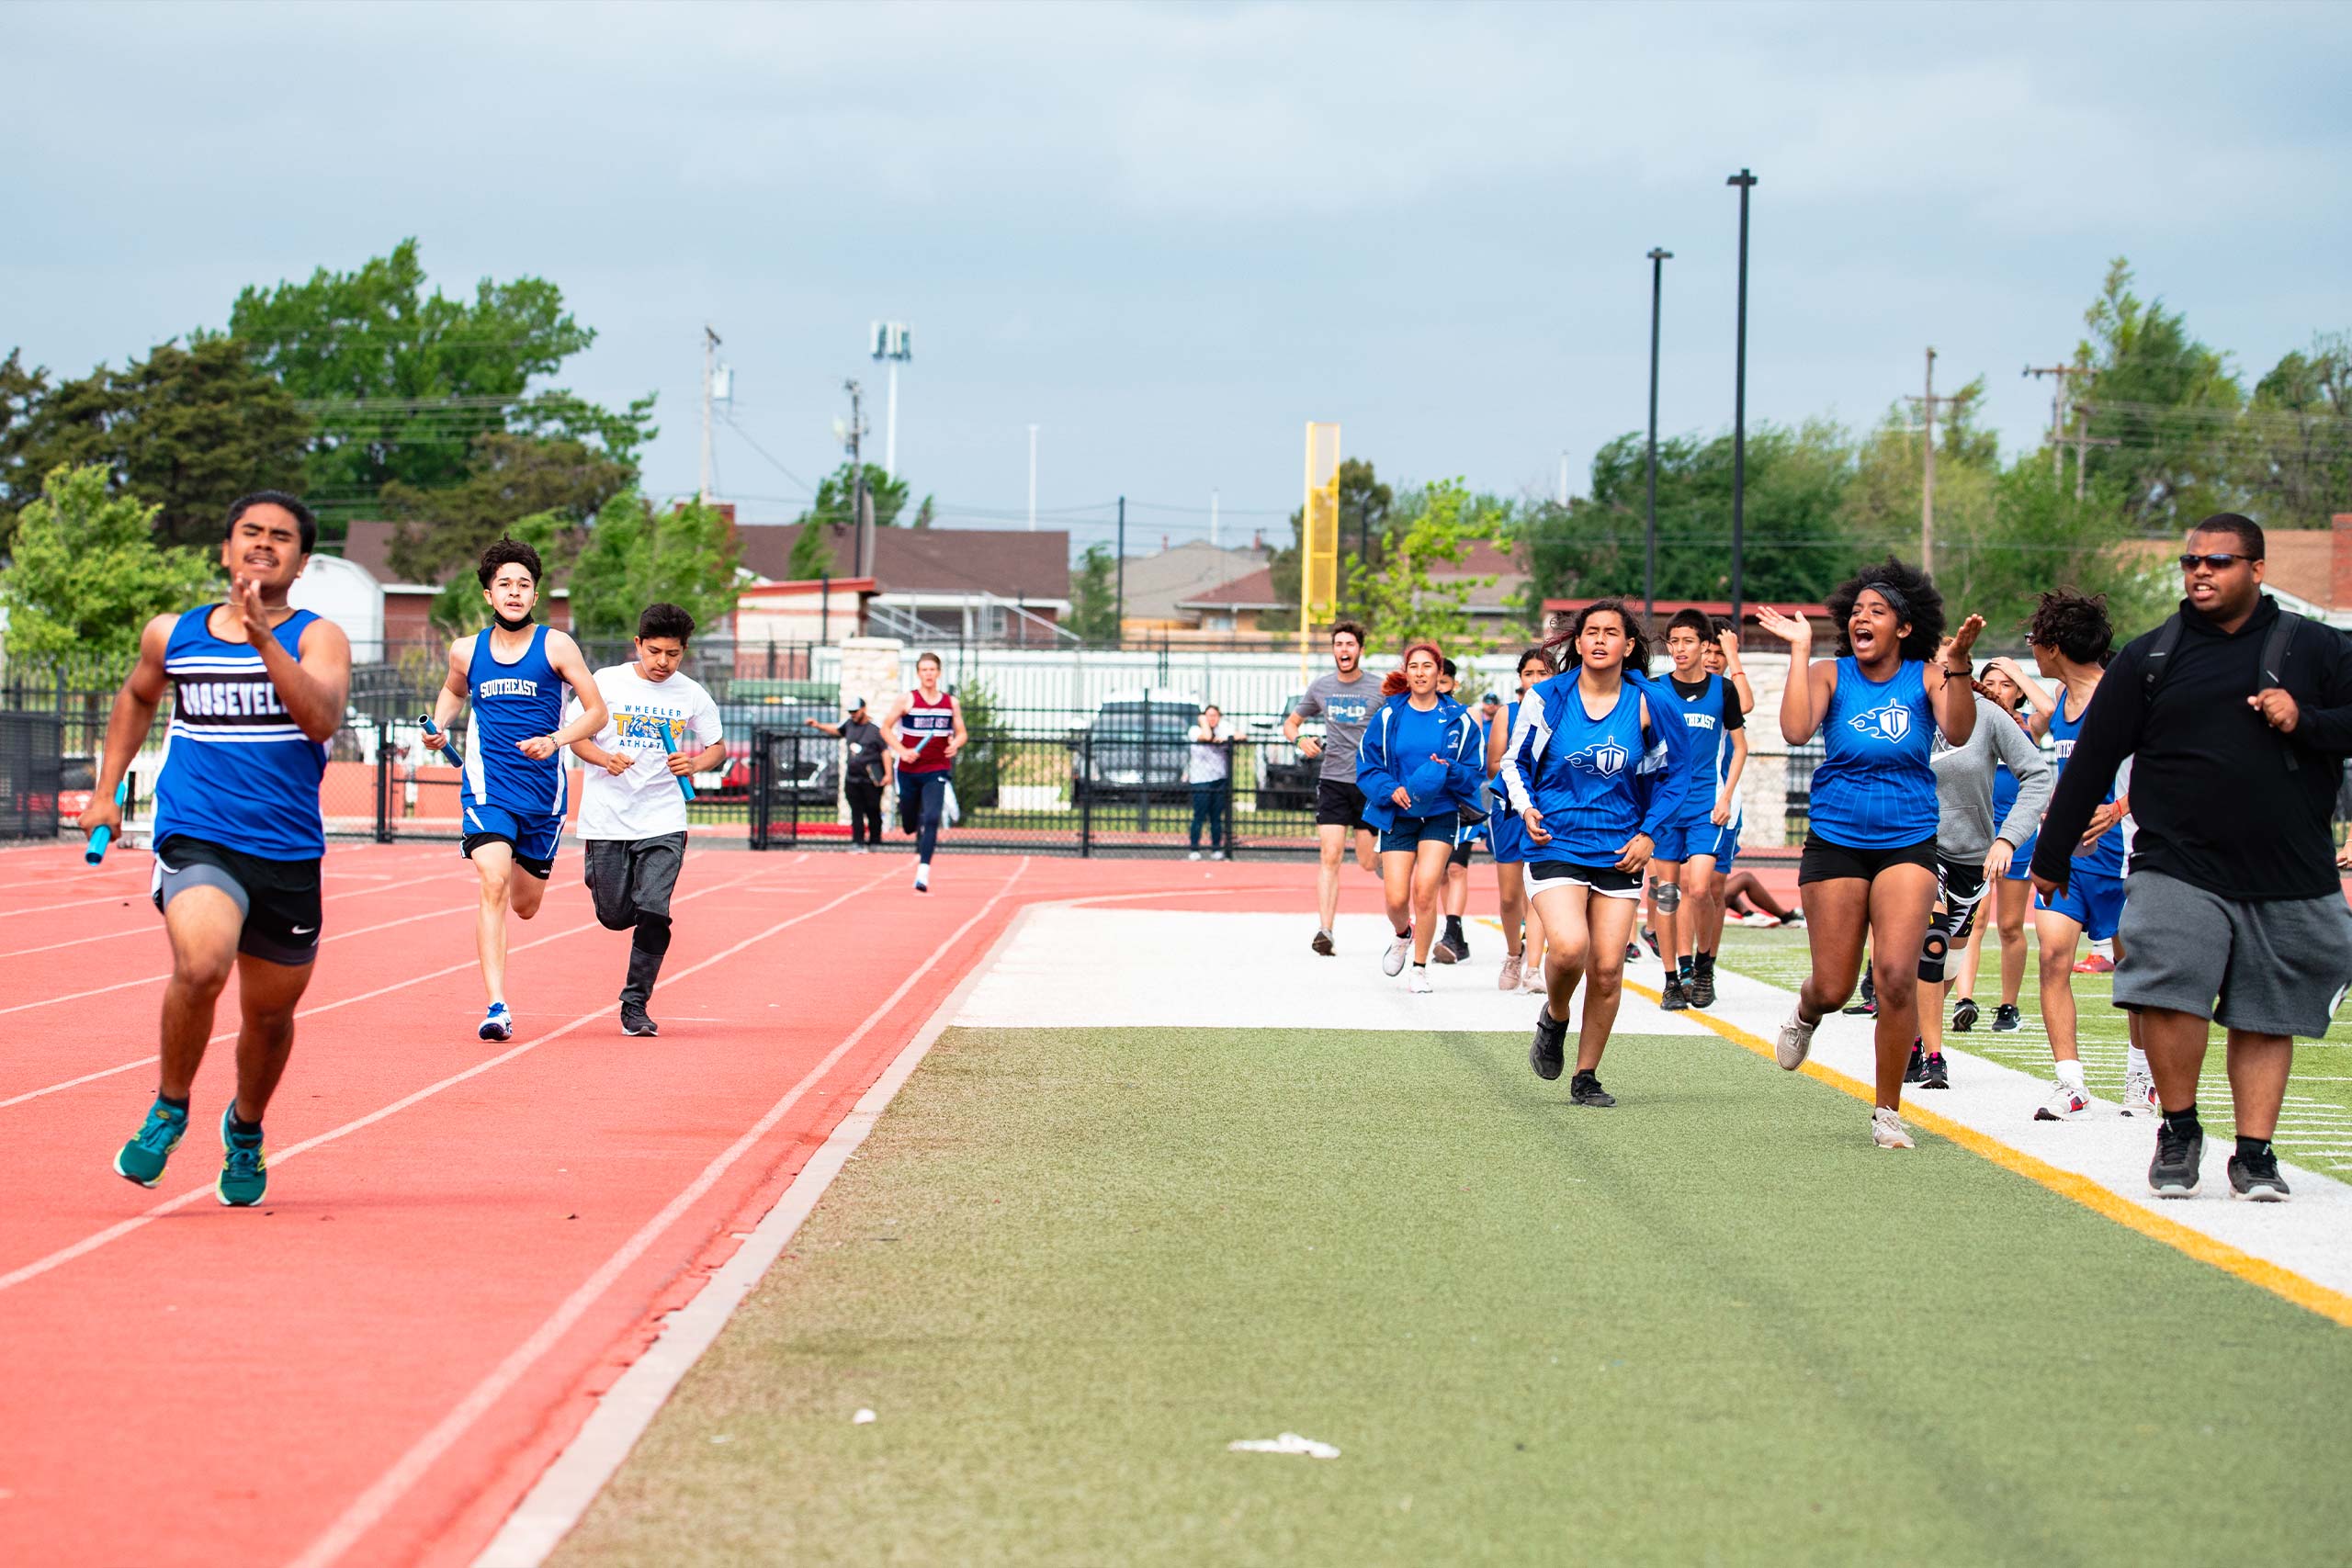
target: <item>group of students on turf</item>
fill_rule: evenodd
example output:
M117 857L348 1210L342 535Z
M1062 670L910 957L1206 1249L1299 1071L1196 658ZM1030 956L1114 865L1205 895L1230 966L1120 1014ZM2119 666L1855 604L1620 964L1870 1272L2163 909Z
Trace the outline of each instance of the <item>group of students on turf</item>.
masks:
M2088 1111L2071 986L2077 942L2112 942L2130 1035L2123 1112L2159 1122L2150 1185L2161 1196L2194 1195L2203 1139L2193 1102L2209 1021L2228 1030L2239 1137L2227 1173L2237 1195L2273 1201L2288 1192L2270 1146L2294 1034L2323 1034L2352 974L2352 916L2336 886L2327 817L2352 734L2352 638L2284 615L2261 592L2262 531L2245 518L2222 513L2189 536L2180 613L2123 653L2143 690L2096 705L2114 637L2101 600L2062 590L2043 594L2026 629L2039 679L2007 658L1972 666L1981 616L1953 627L1928 574L1889 557L1828 595L1836 657L1813 659L1815 627L1802 615L1759 608L1758 623L1791 649L1779 727L1789 746L1821 739L1798 878L1812 964L1774 1048L1784 1069L1804 1066L1821 1019L1848 1003L1860 974L1875 1027L1874 1145L1912 1148L1899 1112L1905 1084L1948 1088L1941 1028L1952 954L1973 953L1988 889L1999 912L2006 987L1992 1027L2015 1030L2028 886L2034 891L2042 1009L2058 1080L2035 1119L2068 1121ZM1351 792L1327 770L1318 807L1328 873L1315 951L1329 954L1340 842L1352 826L1376 831L1393 931L1382 967L1426 992L1436 877L1487 784L1500 793L1486 829L1498 866L1507 945L1503 988L1541 989L1530 1063L1545 1080L1561 1076L1574 992L1585 987L1570 1100L1613 1105L1598 1079L1646 880L1668 1009L1713 1004L1713 962L1738 836L1737 790L1753 695L1737 666L1736 641L1691 611L1668 625L1672 675L1653 680L1645 626L1620 600L1590 604L1519 662L1520 696L1484 728L1440 688L1441 649L1417 643L1364 707ZM2279 817L2275 831L2226 809L2191 816L2180 803L2228 791L2232 776L2251 778ZM2132 806L2134 756L2141 773L2170 784L2152 829ZM1361 662L1362 629L1342 624L1333 653L1342 676ZM1963 983L1957 1028L1972 1027L1977 1010ZM1309 707L1339 719L1328 695L1310 691Z

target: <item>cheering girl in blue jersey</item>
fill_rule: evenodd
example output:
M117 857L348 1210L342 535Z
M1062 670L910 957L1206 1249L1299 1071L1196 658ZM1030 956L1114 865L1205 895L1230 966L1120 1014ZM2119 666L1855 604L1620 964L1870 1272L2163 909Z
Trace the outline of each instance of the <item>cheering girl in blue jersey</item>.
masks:
M1813 628L1804 617L1759 607L1758 623L1789 644L1791 663L1780 713L1782 737L1792 747L1823 734L1825 755L1811 782L1810 825L1800 867L1800 892L1811 940L1812 971L1776 1043L1779 1065L1792 1072L1804 1062L1820 1019L1838 1010L1853 991L1867 937L1877 996L1875 1145L1890 1149L1914 1146L1899 1118L1901 1088L1917 1022L1917 970L1937 896L1936 844L1939 813L1930 754L1936 728L1954 748L1968 740L1976 718L1969 653L1984 622L1972 615L1946 644L1944 603L1927 575L1891 558L1841 585L1826 602L1840 657L1810 660Z
M1649 648L1638 622L1620 601L1604 599L1584 608L1558 644L1564 673L1537 684L1523 696L1500 774L1512 807L1519 813L1529 845L1524 878L1549 947L1544 963L1545 995L1529 1056L1539 1077L1555 1079L1563 1069L1568 1009L1579 978L1588 984L1570 1100L1601 1108L1615 1103L1598 1080L1597 1067L1620 1007L1625 944L1638 910L1644 874L1659 836L1679 818L1690 781L1680 697L1646 675Z

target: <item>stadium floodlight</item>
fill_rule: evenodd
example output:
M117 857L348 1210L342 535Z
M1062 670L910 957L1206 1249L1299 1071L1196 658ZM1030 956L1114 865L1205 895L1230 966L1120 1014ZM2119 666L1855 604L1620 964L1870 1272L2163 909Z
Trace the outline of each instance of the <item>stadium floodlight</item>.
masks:
M869 340L871 357L888 366L884 468L887 477L896 477L896 428L898 411L899 366L911 359L910 326L906 322L876 321L871 323Z

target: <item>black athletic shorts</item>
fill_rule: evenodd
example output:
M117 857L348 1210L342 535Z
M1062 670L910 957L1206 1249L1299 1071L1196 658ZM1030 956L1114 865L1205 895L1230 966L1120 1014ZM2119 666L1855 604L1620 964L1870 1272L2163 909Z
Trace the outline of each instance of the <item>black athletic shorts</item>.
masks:
M1524 867L1524 886L1531 897L1550 887L1573 884L1583 886L1600 896L1623 899L1639 899L1644 879L1640 873L1621 870L1613 866L1594 866L1555 860L1531 860Z
M1917 844L1883 849L1865 849L1835 844L1821 838L1817 833L1808 833L1802 849L1799 886L1827 880L1846 879L1874 880L1883 870L1894 865L1915 865L1933 873L1938 865L1936 840L1931 837Z
M185 889L204 885L220 888L236 903L244 919L237 951L279 964L300 967L315 961L322 919L321 861L273 861L176 833L154 847L151 895L160 913Z
M1314 820L1317 826L1337 825L1371 831L1374 830L1363 817L1365 798L1362 790L1352 782L1326 778L1317 780Z
M1470 838L1464 837L1457 840L1449 860L1449 865L1466 869L1472 863L1472 858L1476 840Z

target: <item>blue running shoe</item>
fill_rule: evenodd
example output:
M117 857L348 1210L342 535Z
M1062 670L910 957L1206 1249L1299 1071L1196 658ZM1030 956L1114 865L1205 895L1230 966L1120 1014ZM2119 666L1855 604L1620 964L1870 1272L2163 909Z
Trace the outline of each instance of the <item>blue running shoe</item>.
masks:
M514 1021L505 1002L491 1004L478 1030L479 1039L491 1042L503 1042L512 1038Z
M113 1168L119 1175L151 1189L158 1184L170 1156L187 1132L188 1111L167 1104L159 1098L150 1108L141 1130L120 1148L114 1159Z
M225 1206L252 1206L259 1202L266 1192L267 1179L262 1133L257 1126L252 1134L240 1134L232 1130L233 1102L223 1111L221 1132L225 1159L215 1189L220 1201Z

